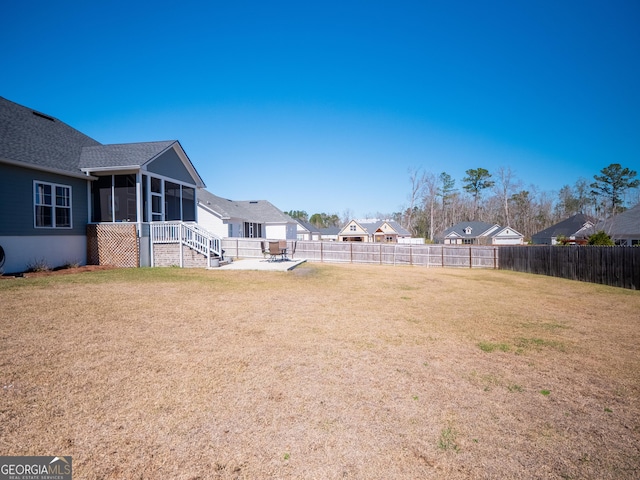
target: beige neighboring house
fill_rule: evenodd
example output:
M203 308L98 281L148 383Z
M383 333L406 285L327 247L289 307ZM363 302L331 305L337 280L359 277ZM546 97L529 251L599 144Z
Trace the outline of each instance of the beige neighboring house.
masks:
M266 200L236 201L217 196L201 188L198 192L198 223L204 228L222 238L256 238L290 240L297 240L297 222Z
M338 241L347 241L381 243L401 243L403 240L411 238L411 234L398 223L390 220L351 220L342 228L338 234Z

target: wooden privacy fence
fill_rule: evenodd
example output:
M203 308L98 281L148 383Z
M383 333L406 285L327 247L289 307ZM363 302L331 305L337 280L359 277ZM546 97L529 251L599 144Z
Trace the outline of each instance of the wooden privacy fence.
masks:
M552 276L638 290L640 286L640 247L622 246L609 247L595 246L544 246L512 247L502 246L499 250L499 268L508 270Z
M488 246L415 245L409 244L352 242L290 241L290 239L287 243L290 258L305 259L312 261L335 263L351 263L397 265L410 265L430 267L495 268L498 266L498 247ZM262 242L268 242L264 239L227 238L222 240L222 247L225 257L247 258L254 257L263 257Z

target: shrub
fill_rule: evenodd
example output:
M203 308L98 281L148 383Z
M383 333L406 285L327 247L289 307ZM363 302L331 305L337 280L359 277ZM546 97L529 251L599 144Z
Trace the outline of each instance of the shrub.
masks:
M29 263L27 265L27 272L45 272L50 270L50 266L49 266L44 258L40 258L42 259L35 259Z
M590 236L588 240L588 245L610 246L614 246L615 244L609 235L601 230L596 233Z

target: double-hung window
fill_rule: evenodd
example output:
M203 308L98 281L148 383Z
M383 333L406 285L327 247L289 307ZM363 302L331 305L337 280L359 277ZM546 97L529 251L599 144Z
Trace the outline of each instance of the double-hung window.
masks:
M36 181L34 183L34 206L35 228L71 228L71 187L68 186Z

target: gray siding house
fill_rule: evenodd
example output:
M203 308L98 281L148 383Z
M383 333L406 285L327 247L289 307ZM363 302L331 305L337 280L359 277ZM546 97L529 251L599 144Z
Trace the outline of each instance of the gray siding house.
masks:
M606 232L614 241L617 245L640 246L640 203L622 213L603 221L599 222L594 228L596 232L602 230Z
M199 233L188 233L182 225L197 222L197 191L206 186L177 140L116 145L104 145L55 118L0 97L0 261L5 272L21 272L33 265L42 263L52 268L71 263L107 263L122 266L154 265L154 244L171 244L182 245L187 237L191 242ZM204 250L203 255L211 255L209 244Z
M581 213L572 216L554 225L536 233L531 238L533 244L538 245L555 245L563 242L571 244L585 244L589 236L595 233L594 226L596 222L593 218Z
M270 239L295 240L297 222L266 200L258 200L240 201L223 198L215 195L205 189L200 189L198 197L198 221L207 230L222 238L259 238Z

